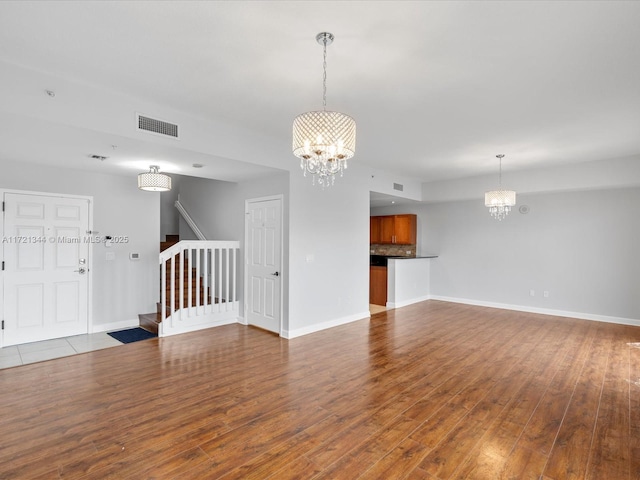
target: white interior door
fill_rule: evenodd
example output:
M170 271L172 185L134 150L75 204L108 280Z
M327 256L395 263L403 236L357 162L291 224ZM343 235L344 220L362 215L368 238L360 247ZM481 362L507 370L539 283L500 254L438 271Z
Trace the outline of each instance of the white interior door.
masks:
M246 286L245 314L248 323L273 332L281 333L281 284L282 280L281 261L281 230L282 200L278 198L263 200L248 200L247 207Z
M89 199L24 194L4 193L4 234L3 242L4 264L4 315L5 325L3 342L4 346L88 333L88 296L89 212Z

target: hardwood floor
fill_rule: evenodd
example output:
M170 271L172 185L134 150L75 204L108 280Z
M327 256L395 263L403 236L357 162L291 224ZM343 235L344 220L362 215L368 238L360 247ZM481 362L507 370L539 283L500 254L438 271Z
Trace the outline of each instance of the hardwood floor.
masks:
M430 301L373 315L370 321L361 321L288 341L256 329L235 325L132 344L0 371L0 479L13 479L291 479L636 479L640 478L640 349L628 343L640 341L640 328Z

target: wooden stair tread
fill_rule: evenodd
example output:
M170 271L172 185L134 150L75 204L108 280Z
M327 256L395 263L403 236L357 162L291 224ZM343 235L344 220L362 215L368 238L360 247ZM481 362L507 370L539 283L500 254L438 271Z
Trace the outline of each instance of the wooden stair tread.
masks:
M169 248L177 243L178 242L161 242L160 245L160 250L161 252Z
M161 252L167 249L176 244L180 241L179 239L179 235L168 234L170 235L165 235L165 241L161 241L160 244L160 250Z
M161 314L153 312L155 313L139 314L139 326L144 329L157 335L159 327L158 326L161 322Z

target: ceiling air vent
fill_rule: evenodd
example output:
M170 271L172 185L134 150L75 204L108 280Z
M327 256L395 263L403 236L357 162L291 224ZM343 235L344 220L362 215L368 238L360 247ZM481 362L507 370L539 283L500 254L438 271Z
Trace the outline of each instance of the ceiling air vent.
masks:
M403 191L403 185L398 183L394 183L393 185L393 189L399 191Z
M173 138L179 138L178 133L178 125L139 114L137 114L137 128L141 130L159 135L172 137Z

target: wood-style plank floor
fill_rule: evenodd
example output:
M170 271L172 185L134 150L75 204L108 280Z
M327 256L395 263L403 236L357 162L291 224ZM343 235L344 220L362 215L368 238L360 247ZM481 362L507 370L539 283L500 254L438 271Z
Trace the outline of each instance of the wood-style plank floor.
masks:
M0 479L7 479L335 479L640 479L640 348L628 344L640 341L640 328L432 301L377 314L365 320L288 341L254 328L234 325L123 346L0 371Z

